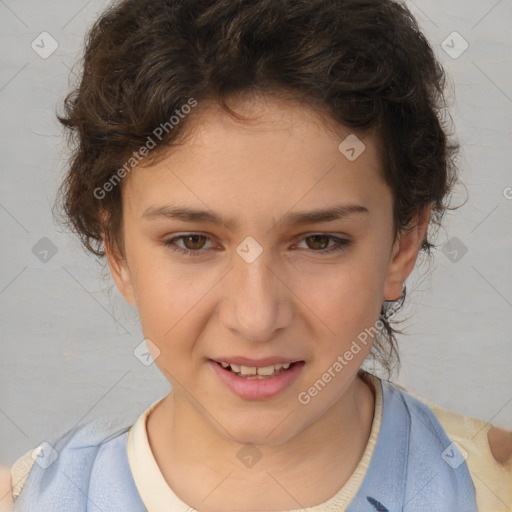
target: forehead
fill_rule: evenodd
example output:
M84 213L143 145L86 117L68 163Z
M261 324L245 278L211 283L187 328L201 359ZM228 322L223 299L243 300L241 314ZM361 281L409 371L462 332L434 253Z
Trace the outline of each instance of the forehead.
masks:
M356 135L350 128L336 124L324 114L307 105L266 96L230 102L229 107L245 118L237 120L215 103L204 103L192 113L187 122L185 137L154 165L136 167L123 187L123 201L127 200L135 210L176 200L191 201L196 205L209 206L231 205L244 210L260 202L271 208L279 206L285 208L302 201L302 206L320 207L325 202L342 194L354 202L361 201L379 193L379 187L385 187L378 148L378 141L374 131Z

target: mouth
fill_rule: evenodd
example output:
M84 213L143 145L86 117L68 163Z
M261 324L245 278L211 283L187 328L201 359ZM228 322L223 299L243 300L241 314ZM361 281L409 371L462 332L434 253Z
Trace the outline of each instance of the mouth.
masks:
M211 360L214 362L224 370L232 373L239 377L250 380L255 379L270 379L292 369L296 365L305 361L296 361L263 366L249 366L230 363L223 361L219 361Z
M208 362L219 382L235 395L246 400L265 400L270 399L279 395L292 386L300 376L306 363L302 360L281 362L270 365L268 360L264 362L266 366L249 366L223 361L218 361L210 359ZM237 362L241 362L239 357Z

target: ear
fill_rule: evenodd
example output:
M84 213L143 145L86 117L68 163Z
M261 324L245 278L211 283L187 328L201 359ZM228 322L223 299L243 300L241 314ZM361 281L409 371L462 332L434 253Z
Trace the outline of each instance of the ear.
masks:
M104 233L102 236L109 268L117 288L130 305L135 306L137 302L135 296L134 288L131 278L131 274L126 257L113 248Z
M392 253L384 288L384 300L395 301L401 296L403 284L412 271L414 266L426 233L430 218L430 206L426 206L418 215L411 229L404 230L398 234L393 246Z

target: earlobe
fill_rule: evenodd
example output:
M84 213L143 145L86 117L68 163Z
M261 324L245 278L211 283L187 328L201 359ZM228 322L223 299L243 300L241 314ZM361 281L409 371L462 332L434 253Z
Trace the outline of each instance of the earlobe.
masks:
M110 271L117 288L127 302L132 306L136 306L136 300L130 270L125 256L118 254L108 242L105 236L103 237L105 252Z
M384 289L384 300L395 301L401 296L403 284L412 271L423 242L429 222L430 214L430 207L425 207L418 215L415 222L410 229L401 231L398 236L393 246Z

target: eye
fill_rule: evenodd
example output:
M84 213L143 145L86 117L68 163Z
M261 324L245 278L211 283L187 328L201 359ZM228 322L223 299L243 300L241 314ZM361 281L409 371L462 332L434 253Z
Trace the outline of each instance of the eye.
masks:
M197 233L188 233L168 239L163 242L164 245L174 251L191 256L199 256L201 253L206 241L210 240L208 236ZM183 243L185 247L182 247L177 244L178 241Z
M351 244L350 240L322 233L315 233L317 234L312 234L305 237L303 239L306 243L307 247L318 253L325 254L325 253L338 252L344 250L347 246ZM334 241L334 245L329 246L329 241Z
M205 251L205 244L212 239L208 236L198 233L188 233L173 237L162 242L167 247L176 252L190 256L201 256ZM351 244L350 240L322 233L317 233L306 236L302 240L306 242L307 249L311 249L314 252L324 254L341 251ZM335 243L329 247L329 242ZM184 246L179 246L180 242Z

